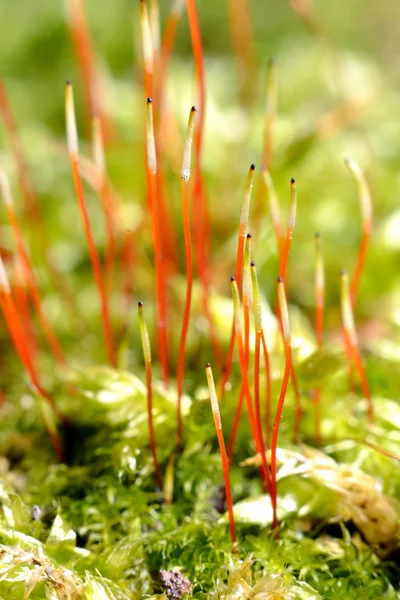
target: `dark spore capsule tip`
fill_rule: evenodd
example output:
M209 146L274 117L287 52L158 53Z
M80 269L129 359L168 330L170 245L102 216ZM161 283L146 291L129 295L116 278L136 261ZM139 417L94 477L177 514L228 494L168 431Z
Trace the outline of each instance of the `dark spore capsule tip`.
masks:
M316 232L315 234L315 238L319 239L321 236L320 232Z
M251 233L247 233L247 239L251 239L252 238L252 234Z
M143 302L142 301L138 301L138 306L139 308L143 307Z
M291 180L291 184L294 184L295 182L295 178L292 177Z
M191 109L192 114L193 113L197 112L197 109L195 105L193 105Z
M151 104L152 103L152 99L153 98L149 97L147 99L147 104Z
M211 366L209 362L208 362L205 364L205 368L210 368Z
M253 261L251 261L251 267L255 267L255 262Z
M230 279L232 283L233 282L235 281L235 277L233 276L232 275Z
M255 170L255 165L253 162L250 167L250 170L253 171Z
M282 277L278 277L277 282L279 283L283 283L283 278Z
M340 273L340 274L342 277L346 275L347 273L348 272L344 269L342 269Z
M66 84L67 86L71 86L72 84L71 80L66 80Z

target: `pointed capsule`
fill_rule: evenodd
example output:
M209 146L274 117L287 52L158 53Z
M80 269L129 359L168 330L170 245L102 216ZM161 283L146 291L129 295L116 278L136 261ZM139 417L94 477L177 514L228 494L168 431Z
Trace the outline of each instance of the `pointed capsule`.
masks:
M191 172L190 170L191 164L191 160L193 139L196 116L197 110L194 105L191 109L189 116L187 129L184 147L181 173L182 179L185 182L189 181Z
M149 172L154 175L156 174L157 168L156 152L155 143L154 129L153 108L152 98L147 98L146 107L146 125L147 147L147 156Z
M341 305L342 319L343 327L350 343L354 348L357 344L357 341L354 318L350 295L348 274L344 269L341 273Z
M206 363L206 374L207 380L210 396L211 405L215 423L216 429L222 430L220 412L219 407L213 375L210 363Z
M278 279L278 297L279 309L281 317L283 334L284 340L286 344L290 345L291 341L291 334L289 317L287 301L286 296L285 285L283 280L280 276Z
M297 207L297 198L296 183L294 178L292 178L290 184L291 197L289 213L288 222L287 233L288 237L292 238L293 231L295 226Z
M66 123L67 143L68 149L70 154L76 158L78 157L79 150L78 145L78 138L76 122L74 102L72 82L68 81L66 83L65 99L66 115Z
M8 278L2 258L0 257L0 292L8 294L10 294L11 291L9 282Z
M250 306L252 302L252 288L250 267L251 261L251 242L252 238L250 232L246 238L243 267L243 306Z
M258 279L254 260L251 264L251 276L253 297L254 309L254 325L256 333L261 333L262 327L262 315L261 298L259 288Z
M253 163L250 167L247 178L244 196L241 209L240 218L240 226L239 235L245 238L249 215L251 198L254 181L255 173L255 166Z
M362 215L363 226L365 230L369 230L371 226L372 222L373 211L370 191L364 174L358 164L353 160L347 157L344 162L354 177L358 188L361 211Z
M231 291L233 300L234 312L235 331L237 336L242 340L243 329L242 314L240 298L237 283L235 278L231 276Z
M151 363L151 352L150 341L147 326L144 317L143 304L140 300L138 303L138 315L140 332L142 344L144 359L146 364Z

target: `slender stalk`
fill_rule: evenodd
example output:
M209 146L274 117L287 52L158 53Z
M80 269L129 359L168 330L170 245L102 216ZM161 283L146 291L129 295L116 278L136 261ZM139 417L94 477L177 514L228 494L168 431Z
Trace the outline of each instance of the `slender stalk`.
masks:
M148 97L147 102L147 117L146 121L147 137L147 169L149 188L150 202L152 217L152 232L155 262L156 288L157 322L157 329L158 349L161 365L164 384L167 386L169 377L168 370L167 338L166 325L166 306L163 257L162 252L160 226L161 228L157 191L156 187L157 183L156 175L157 169L157 163L154 133L152 99Z
M173 45L176 35L177 27L185 5L185 0L175 0L173 3L165 25L163 38L162 40L160 58L160 69L158 81L159 88L158 93L158 99L160 107L160 111L161 115L164 115L164 97L165 83L168 71Z
M140 22L142 37L142 47L144 70L145 91L146 97L152 97L153 93L153 73L154 67L153 44L147 7L145 0L140 0Z
M151 34L153 51L153 55L157 56L160 50L161 38L160 27L160 23L159 4L158 0L150 0L149 5L149 17Z
M263 349L264 359L266 374L266 396L265 403L265 425L266 445L268 449L270 442L270 429L271 397L271 375L269 354L264 333L263 328L261 331L261 340Z
M242 293L243 297L244 331L244 348L246 364L246 368L249 369L250 339L250 309L252 297L250 265L251 259L251 235L249 232L246 239L244 255L244 265ZM229 462L232 461L234 445L235 443L239 424L243 405L244 395L244 387L242 383L231 432L228 444L228 454Z
M262 172L267 192L268 207L272 223L275 233L277 249L277 255L280 260L284 243L284 235L281 216L279 203L274 185L269 171L264 169Z
M274 128L276 117L277 91L277 64L275 58L272 57L268 63L267 70L266 93L266 101L264 117L264 138L262 160L263 168L267 174L271 169L272 165Z
M277 493L276 470L276 457L279 428L291 370L291 335L289 317L285 289L285 285L281 276L278 280L278 298L283 330L283 336L285 351L285 366L281 389L279 397L274 421L272 430L271 453L271 481L272 489L271 500L273 512L272 528L278 527L277 510Z
M83 0L70 0L71 24L71 31L77 54L79 67L81 72L86 98L87 114L87 119L93 113L99 115L99 119L101 123L102 132L107 142L112 136L112 130L111 125L105 114L102 104L102 100L104 96L99 88L98 76L95 63L95 59L90 35L85 16L83 4Z
M183 434L182 425L181 400L183 389L184 365L186 341L189 324L193 281L193 266L192 249L188 195L188 182L190 178L190 171L192 148L193 137L195 125L196 108L193 106L190 112L184 149L181 173L182 181L182 206L184 229L185 251L186 261L187 279L186 296L178 356L177 377L178 423L177 430L177 444L179 449L182 445Z
M29 346L32 359L34 362L38 354L38 349L34 332L33 324L31 320L31 311L29 293L27 288L25 275L23 267L18 256L14 262L13 269L12 286L16 307L21 320L22 324Z
M354 306L361 276L364 266L367 251L370 241L372 225L373 210L370 192L365 176L361 169L355 161L351 159L346 159L345 164L353 175L357 184L362 218L362 234L356 267L350 285L350 295L352 306Z
M153 114L153 106L152 97L154 92L158 92L155 83L155 68L159 55L159 44L156 40L158 33L151 29L146 0L140 0L140 21L142 37L142 52L143 56L145 93L147 100L146 128L147 132L146 170L149 204L152 216L153 245L159 256L156 260L156 271L158 302L157 306L158 314L158 349L161 362L163 383L167 388L169 380L167 349L167 291L168 271L166 267L167 254L174 254L173 249L176 245L170 214L166 209L164 200L161 155L159 149L159 142L154 124L157 120L158 113ZM156 18L157 7L153 3L150 8L152 19ZM154 243L156 235L158 244Z
M250 310L253 298L252 290L251 269L251 243L252 237L249 232L246 237L243 266L243 276L242 295L243 301L244 323L244 341L247 369L249 365L250 347Z
M248 0L228 0L228 12L233 46L235 55L239 68L239 75L241 86L241 94L243 101L248 107L249 96L254 93L254 84L256 69L256 62L254 36L250 13Z
M215 329L215 325L209 305L209 278L208 273L209 251L211 236L210 219L206 199L202 174L202 153L205 111L205 87L204 64L204 55L199 22L196 5L196 0L186 0L186 5L193 50L196 76L198 89L198 98L197 102L198 116L194 139L195 166L194 173L193 198L193 233L196 261L196 266L202 288L202 303L204 312L209 324L211 341L214 355L218 365L222 368L223 360L222 352Z
M230 531L231 538L234 551L237 551L237 542L234 518L233 509L233 505L229 474L229 468L222 428L221 420L217 396L211 367L208 362L206 365L206 376L209 389L212 412L219 445L223 471L225 491L228 513L229 517Z
M239 399L237 404L231 431L228 444L228 456L229 464L232 463L234 448L236 440L242 412L244 399L245 399L245 393L244 389L245 389L243 385L241 385Z
M341 271L341 298L342 320L343 328L346 344L350 351L354 366L358 373L361 385L367 404L368 419L372 425L374 422L374 412L372 400L366 375L364 370L358 345L358 341L354 321L353 311L349 287L348 276L346 271Z
M107 352L108 360L112 366L116 366L116 360L108 305L101 268L99 257L94 242L86 207L83 189L79 171L79 162L78 139L75 116L72 84L67 81L66 88L66 116L67 138L76 195L86 238L94 277L98 291L101 310L103 331Z
M162 479L157 456L153 421L152 406L152 368L151 349L148 331L143 312L143 304L140 300L138 303L138 315L140 332L144 358L146 374L147 398L147 406L150 446L154 464L156 484L161 491L162 488Z
M92 114L92 128L93 158L99 179L99 183L98 188L103 207L107 240L105 252L104 275L107 290L109 291L113 278L116 248L115 235L115 207L113 204L113 198L109 188L107 177L103 138L100 119L97 115Z
M15 240L20 263L24 271L24 275L28 286L29 291L39 317L44 334L50 349L56 361L62 366L66 365L65 357L61 346L48 318L42 302L40 294L29 258L24 245L23 238L16 215L12 198L8 179L6 173L0 168L0 189L6 209L8 220L11 226Z
M250 265L251 275L252 292L254 301L254 321L255 335L254 358L254 397L256 420L259 438L261 445L261 452L265 457L266 450L263 438L261 416L259 380L260 378L260 354L262 330L262 317L261 298L255 264L253 260Z
M291 193L291 197L286 237L283 245L280 262L279 275L284 281L285 279L287 266L289 253L294 229L296 217L297 207L297 200L296 183L294 178L292 178L290 184Z
M318 350L321 350L323 341L323 330L324 308L325 284L324 265L323 258L321 234L315 233L316 249L315 283L315 298L316 304L315 323L315 327L317 346ZM319 386L314 392L315 418L315 443L317 447L321 445L321 399L321 390Z
M49 405L60 419L64 420L53 399L43 387L40 380L30 352L29 344L26 338L17 308L16 308L7 276L2 259L0 257L0 304L7 326L11 339L19 357L25 368L31 380L32 386L38 393ZM55 427L49 427L47 418L45 423L52 445L62 463L64 460L64 455L61 442Z
M0 81L0 109L10 140L12 152L14 156L17 167L20 186L25 203L25 210L32 224L31 230L35 235L35 243L39 246L42 257L45 257L47 267L53 283L62 295L69 315L71 324L76 328L81 325L81 319L79 318L78 311L74 296L68 287L64 278L53 261L49 247L49 237L37 197L36 197L30 176L27 162L15 122L11 110L6 93L1 80Z
M286 273L288 260L292 238L295 225L297 208L297 200L296 183L294 178L292 178L290 183L291 197L286 235L281 254L279 276L286 284ZM301 421L301 401L295 369L292 360L291 362L291 378L295 394L296 404L295 411L294 438L297 442L300 433ZM283 334L283 325L280 313L280 304L278 300L278 305L277 310L280 327Z
M231 277L231 288L234 307L235 331L235 336L239 354L239 358L242 381L252 435L256 448L256 452L261 454L262 467L262 471L267 489L271 492L272 491L270 476L262 441L260 438L259 432L253 410L251 394L248 377L243 340L243 329L241 305L238 287L235 278Z
M246 183L245 191L241 209L239 227L238 243L235 273L235 279L240 290L241 285L243 268L243 258L249 215L251 196L254 180L255 166L253 163L250 167ZM232 323L231 337L222 378L222 393L224 394L226 384L229 378L232 366L233 355L235 339L235 317Z

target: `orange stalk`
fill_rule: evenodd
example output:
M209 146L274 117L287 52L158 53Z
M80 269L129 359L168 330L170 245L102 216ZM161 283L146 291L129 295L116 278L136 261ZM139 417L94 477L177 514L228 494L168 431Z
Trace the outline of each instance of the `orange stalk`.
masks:
M250 309L252 297L250 265L251 257L251 233L247 234L244 256L243 294L244 331L244 348L246 364L247 370L249 366L250 342ZM228 445L228 456L230 463L233 456L233 451L242 410L244 397L244 388L242 383L239 399L235 413L234 420Z
M24 154L21 142L4 87L0 79L0 111L2 115L10 141L12 152L14 156L17 167L19 180L22 193L25 203L25 210L29 218L34 225L31 230L38 233L35 239L40 246L42 256L46 258L46 264L53 282L62 294L71 318L71 323L76 324L77 322L76 315L77 309L73 294L69 290L63 277L54 264L49 249L49 236L44 222L42 213L30 177L26 158Z
M158 100L160 108L160 121L161 123L164 112L164 97L165 83L168 71L173 45L175 39L178 23L184 8L185 0L175 0L166 21L161 47L160 60L160 70L158 80Z
M291 243L296 220L297 204L297 200L296 183L294 178L292 178L290 183L291 197L286 236L283 245L280 260L279 276L286 284L286 273ZM301 422L301 400L295 370L291 360L291 378L295 394L296 403L295 414L295 425L294 423L295 440L297 441L300 432ZM281 330L283 333L283 326L278 302L277 312Z
M358 373L361 385L367 404L368 419L372 425L374 422L374 412L372 400L367 379L363 366L359 349L350 294L349 287L348 276L346 271L342 271L341 276L341 300L342 318L343 330L347 347L350 351L354 366Z
M103 332L107 351L108 360L112 366L116 366L116 360L108 305L101 268L99 257L95 246L89 221L79 169L79 161L78 140L75 115L72 84L67 81L66 88L66 119L68 148L70 156L73 177L76 195L89 251L90 258L94 277L98 291L101 311Z
M228 444L228 456L229 464L232 463L234 447L240 422L240 419L243 407L243 403L245 398L244 386L241 384L239 400L237 404L231 431Z
M280 260L279 275L284 281L285 279L287 266L289 253L296 219L297 203L296 183L294 178L292 178L290 183L291 195L291 199L286 236L283 246Z
M196 0L186 0L186 5L193 50L198 92L197 106L198 110L197 124L194 139L195 164L193 192L193 235L197 270L202 288L202 303L204 312L209 324L212 347L216 360L221 368L223 359L209 304L209 282L208 271L209 247L211 238L209 213L206 200L202 176L202 151L205 110L205 87L203 47L196 5Z
M34 333L33 323L31 321L31 310L29 294L27 289L24 271L19 258L17 258L14 263L14 269L12 282L12 286L14 294L16 307L22 323L33 360L38 355L38 349Z
M284 235L281 217L279 204L277 196L270 173L266 170L262 171L263 176L267 192L267 197L268 207L272 223L275 233L278 259L280 260L284 244Z
M246 401L250 425L253 439L255 444L256 452L261 454L262 467L262 471L267 488L271 493L271 482L265 452L263 452L263 446L262 435L260 438L259 430L257 426L257 422L253 411L251 394L248 377L245 353L243 343L243 329L240 298L238 288L235 278L231 277L231 287L234 306L235 332L236 342L239 354L239 361L243 388Z
M228 0L228 11L232 41L235 55L239 68L239 77L241 81L241 89L243 101L248 103L249 95L254 93L254 84L256 69L256 63L255 46L253 29L251 20L248 0Z
M92 121L93 159L96 167L99 180L98 187L99 192L102 202L105 220L106 237L107 237L105 253L104 276L106 284L106 289L110 288L113 278L116 248L115 237L115 217L114 219L115 208L112 195L108 184L105 159L104 146L100 120L98 116L93 113Z
M143 303L139 301L138 304L138 313L140 332L144 358L146 374L147 398L147 409L148 417L149 435L150 447L154 463L156 484L161 491L162 487L162 478L157 457L152 410L152 381L151 350L149 337L147 328L143 313Z
M255 165L251 164L247 179L245 192L242 204L240 216L238 242L235 275L235 279L240 290L241 285L243 268L243 258L249 215L251 196L254 180ZM224 394L226 384L229 378L232 366L235 337L235 319L233 318L230 342L226 361L222 379L222 394Z
M271 399L271 378L270 365L269 354L264 333L261 329L261 340L263 349L264 359L266 374L266 393L265 416L265 426L266 444L268 449L270 443L270 421Z
M48 318L43 306L38 286L35 279L30 261L24 245L23 238L15 212L8 179L4 171L0 168L0 189L6 209L8 220L11 226L15 240L20 263L24 271L24 275L28 286L29 291L39 317L42 328L48 344L55 359L61 366L66 366L66 361L61 346Z
M161 227L157 189L157 160L154 134L153 111L152 99L148 98L146 103L147 109L146 129L147 133L147 178L149 186L150 205L152 216L152 230L156 276L157 329L158 349L161 365L164 384L167 386L169 377L168 368L167 342L166 321L166 306L163 255L162 250L160 229Z
M154 63L153 46L147 7L145 0L140 0L140 22L142 37L142 47L144 71L145 93L146 97L152 97L153 93L153 81Z
M18 311L15 305L6 273L3 262L0 257L0 303L11 339L19 357L29 375L33 387L37 392L49 405L60 419L65 422L60 412L53 399L41 384L30 352L29 345L25 335ZM59 457L60 461L64 462L64 455L61 443L56 428L50 425L50 420L45 418L45 425L54 449Z
M147 5L145 0L140 0L140 22L142 37L142 52L143 58L145 93L147 100L147 142L146 165L148 192L148 198L152 215L153 241L157 236L157 245L153 247L159 251L159 273L158 290L159 298L158 311L159 326L166 329L158 334L158 349L161 361L163 382L168 387L169 374L168 369L166 328L167 324L167 281L169 273L166 262L169 257L172 264L177 256L176 244L171 217L165 206L163 184L161 156L159 150L159 142L153 120L157 123L158 112L153 117L153 106L151 98L154 92L159 92L155 85L155 66L159 52L157 37L159 34L151 28ZM156 14L158 5L153 3L150 7L153 21L158 19ZM151 165L147 164L150 159L154 163ZM164 276L161 278L161 268ZM154 156L150 157L150 151Z
M370 191L364 174L356 162L351 159L346 159L345 164L353 175L357 185L361 210L362 222L362 234L358 256L356 267L350 285L350 295L352 306L354 306L361 276L364 266L367 251L370 241L372 225L372 221L373 211Z
M213 416L220 452L222 464L226 499L229 518L230 532L234 552L237 552L237 543L234 518L233 509L233 505L229 474L229 467L223 434L220 414L217 396L211 367L209 363L206 364L206 374Z
M101 101L103 97L99 89L97 72L92 44L85 16L83 5L83 0L70 0L71 24L71 31L76 50L77 55L85 92L87 109L87 117L92 114L98 114L104 139L107 141L112 137L111 125L105 114Z
M320 233L315 233L316 249L315 287L316 312L315 317L315 326L317 346L319 350L322 348L323 336L324 303L325 285L324 267L322 249L322 243ZM321 390L318 386L314 393L315 417L315 442L316 446L321 446L321 417L320 413L321 395Z
M268 173L271 169L272 165L273 145L273 140L274 128L276 117L277 89L277 67L275 58L271 58L268 63L267 71L266 94L266 101L264 117L264 136L262 160L263 169Z
M282 323L283 336L285 351L285 366L281 389L279 397L274 421L272 430L271 453L271 479L272 489L271 500L273 511L272 529L278 527L277 510L277 492L276 469L276 457L279 428L291 370L291 337L289 317L285 289L285 285L281 276L278 280L278 296L280 312Z
M265 456L266 450L263 438L261 416L259 380L260 370L260 356L262 327L262 315L261 300L255 263L251 261L250 270L252 293L254 301L254 321L255 335L254 358L254 397L256 421L260 443L262 456ZM270 485L269 490L273 489Z
M183 389L184 365L186 341L189 324L193 281L193 268L192 247L190 225L190 217L188 197L188 182L190 178L190 171L193 137L195 124L196 108L193 106L190 112L185 143L181 173L182 181L182 205L186 262L187 280L186 295L179 349L177 371L178 418L177 435L177 444L179 449L182 445L183 433L181 407L181 400Z

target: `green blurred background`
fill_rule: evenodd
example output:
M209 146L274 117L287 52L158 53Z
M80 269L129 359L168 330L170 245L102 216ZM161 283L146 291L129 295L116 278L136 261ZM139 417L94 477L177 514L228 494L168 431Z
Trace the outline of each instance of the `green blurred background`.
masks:
M396 0L315 2L310 5L316 16L317 31L313 31L286 1L248 2L254 38L254 71L247 73L246 88L233 45L226 1L201 0L198 9L205 51L207 105L204 156L204 173L213 228L212 281L216 296L229 297L229 277L234 265L238 218L246 174L251 161L260 166L267 61L273 56L278 60L278 110L272 173L286 219L290 177L296 177L299 207L288 272L289 299L313 319L314 231L322 232L327 274L327 325L335 332L339 323L339 272L343 267L353 272L361 230L357 189L342 160L349 155L361 165L371 187L374 206L374 232L356 307L358 321L366 336L398 334L400 285L398 274L400 263L399 155L400 151L398 29L400 5ZM37 195L50 229L53 256L74 291L84 324L84 334L71 329L62 304L51 289L24 217L13 157L2 124L0 161L9 174L36 268L51 318L75 355L103 357L99 335L98 304L74 193L64 138L64 80L73 80L78 114L82 154L91 154L84 104L83 84L69 27L70 2L39 0L32 2L3 2L0 7L0 70L23 143ZM142 227L145 192L143 103L144 99L138 2L123 0L102 3L87 0L84 4L99 73L101 92L115 135L106 152L110 176L123 201L123 223L134 232L136 265L133 280L133 307L139 297L154 302L151 240L147 225ZM188 109L196 100L191 43L186 14L182 14L168 77L168 101L183 135ZM255 230L254 251L264 292L272 303L275 297L276 263L275 243L263 193L257 180L251 231ZM182 240L179 178L169 168L167 176L170 203L181 244ZM103 217L97 197L87 188L88 205L98 247L104 248ZM197 346L199 338L208 340L195 302L190 344ZM181 315L184 279L171 282L173 311ZM14 244L3 212L0 222L1 245L10 250ZM328 116L339 111L339 125L330 133ZM161 1L162 26L172 3ZM113 297L113 314L118 321L119 297ZM340 109L350 107L341 120ZM219 323L223 336L226 318ZM184 275L183 244L180 261ZM137 340L136 326L132 335Z

